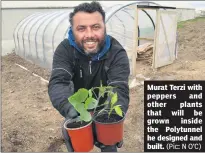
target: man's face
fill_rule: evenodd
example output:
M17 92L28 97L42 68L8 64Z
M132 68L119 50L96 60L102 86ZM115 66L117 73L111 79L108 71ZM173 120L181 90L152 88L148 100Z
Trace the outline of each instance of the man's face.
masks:
M83 12L79 12L75 14L73 18L73 28L72 28L74 35L76 44L82 49L83 49L86 54L92 54L97 53L99 49L103 46L104 42L105 34L105 24L104 24L102 15L98 12L90 13Z

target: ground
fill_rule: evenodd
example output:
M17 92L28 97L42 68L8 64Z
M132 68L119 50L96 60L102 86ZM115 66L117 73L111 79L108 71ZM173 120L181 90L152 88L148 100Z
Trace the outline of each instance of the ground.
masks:
M2 83L1 85L2 93L2 152L67 152L61 133L61 124L63 120L62 116L54 109L50 102L47 92L47 83L32 73L37 74L48 81L50 73L46 70L28 62L13 53L12 54L2 57ZM200 19L193 22L186 22L179 26L178 32L179 36L178 41L179 45L178 52L178 57L173 64L154 70L147 64L143 61L137 61L137 74L141 74L147 78L158 80L162 79L171 80L203 80L205 77L205 31L204 33L205 25L205 19ZM143 84L142 84L130 90L130 107L125 121L124 132L124 145L119 151L139 152L143 152L144 146L144 117ZM21 65L27 68L30 71L27 71L18 66L17 64ZM94 147L93 151L98 151L100 150Z

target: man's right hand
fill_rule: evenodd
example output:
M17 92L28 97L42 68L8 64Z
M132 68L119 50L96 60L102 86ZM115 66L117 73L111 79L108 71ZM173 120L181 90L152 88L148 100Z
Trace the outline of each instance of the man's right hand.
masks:
M79 115L77 111L72 107L72 109L71 107L67 115L66 116L66 120L70 119L74 119L75 118L79 116L77 115Z

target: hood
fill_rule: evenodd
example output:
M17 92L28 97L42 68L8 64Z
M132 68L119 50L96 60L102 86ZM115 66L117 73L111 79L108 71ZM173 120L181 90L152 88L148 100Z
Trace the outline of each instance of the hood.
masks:
M110 41L110 36L106 35L105 38L105 44L103 48L99 51L98 52L95 56L93 56L91 60L93 61L97 61L100 60L101 56L102 57L109 51L111 42ZM71 46L73 46L76 50L85 55L86 55L77 45L75 42L75 38L74 38L72 29L70 28L68 32L68 40Z

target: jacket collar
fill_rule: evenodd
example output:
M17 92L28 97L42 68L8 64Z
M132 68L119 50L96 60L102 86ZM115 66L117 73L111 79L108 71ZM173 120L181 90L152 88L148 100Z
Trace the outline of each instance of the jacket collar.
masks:
M110 36L106 35L105 38L105 44L103 48L98 52L98 54L91 58L93 59L90 60L94 61L98 61L99 60L109 51L111 44ZM75 42L75 38L74 38L72 29L70 28L68 32L68 40L71 46L72 46L79 52L87 56L77 45Z

